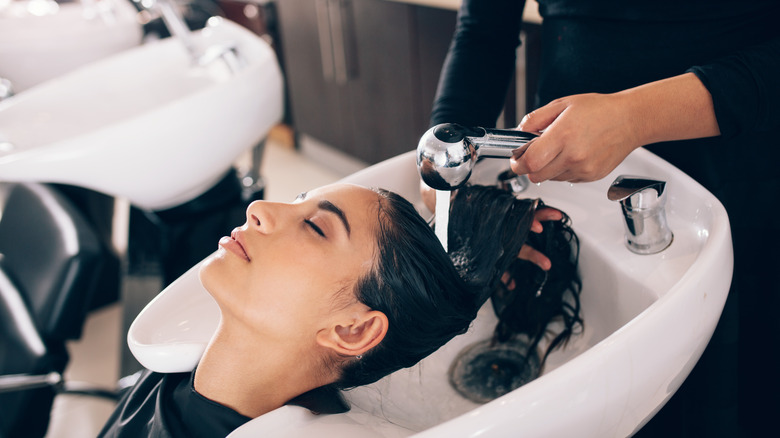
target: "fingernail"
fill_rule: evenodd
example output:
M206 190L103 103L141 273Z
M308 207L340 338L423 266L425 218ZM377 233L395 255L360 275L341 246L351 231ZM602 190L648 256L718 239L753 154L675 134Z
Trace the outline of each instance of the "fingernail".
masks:
M516 160L522 156L525 152L530 142L527 143L513 150L511 158L515 160Z

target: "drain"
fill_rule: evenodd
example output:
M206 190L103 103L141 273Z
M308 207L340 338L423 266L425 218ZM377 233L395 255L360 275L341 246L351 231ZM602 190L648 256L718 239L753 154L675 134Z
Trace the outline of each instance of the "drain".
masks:
M449 380L454 389L461 395L467 399L477 403L485 403L510 392L538 377L540 370L540 362L538 354L535 350L528 356L528 345L517 338L504 342L498 342L493 345L490 339L473 344L461 351L452 364L449 371Z

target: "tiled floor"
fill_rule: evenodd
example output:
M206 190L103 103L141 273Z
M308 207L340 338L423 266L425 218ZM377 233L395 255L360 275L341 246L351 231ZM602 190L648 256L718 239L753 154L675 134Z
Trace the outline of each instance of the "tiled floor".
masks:
M71 360L65 374L68 381L84 381L109 388L116 384L118 378L121 330L121 310L118 305L112 305L94 312L87 321L82 339L69 345ZM345 175L313 161L279 142L271 140L267 143L263 158L261 172L266 183L265 199L275 201L290 201L301 192L336 181ZM113 402L82 396L61 395L55 401L47 438L92 438L96 435L113 409Z

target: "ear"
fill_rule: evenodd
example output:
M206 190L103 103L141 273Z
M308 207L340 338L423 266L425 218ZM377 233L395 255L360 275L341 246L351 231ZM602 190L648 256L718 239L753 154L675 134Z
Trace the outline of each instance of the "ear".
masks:
M365 309L355 313L351 312L348 318L342 318L340 322L318 332L317 339L318 344L334 351L338 354L346 356L357 356L363 354L380 343L386 335L388 327L388 320L385 314L379 311Z

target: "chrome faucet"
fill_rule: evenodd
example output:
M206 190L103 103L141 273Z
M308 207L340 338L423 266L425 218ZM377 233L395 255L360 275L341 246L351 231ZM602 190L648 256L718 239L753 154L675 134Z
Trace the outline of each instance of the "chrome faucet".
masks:
M512 156L514 151L536 138L537 134L514 130L504 130L475 127L464 127L458 124L446 123L433 126L421 137L417 149L417 166L424 183L437 190L454 190L465 184L470 177L474 166L478 158L507 158Z
M188 52L194 64L203 67L217 60L222 60L232 74L242 69L246 64L238 51L236 44L232 42L221 44L215 44L206 48L199 47L189 28L183 15L173 0L149 0L147 7L159 11L164 23L172 36L178 39Z
M609 200L620 202L624 218L625 232L625 242L628 249L637 254L654 254L664 250L672 243L673 234L667 223L665 209L666 197L666 182L633 176L621 175L613 182L608 190L607 196Z

